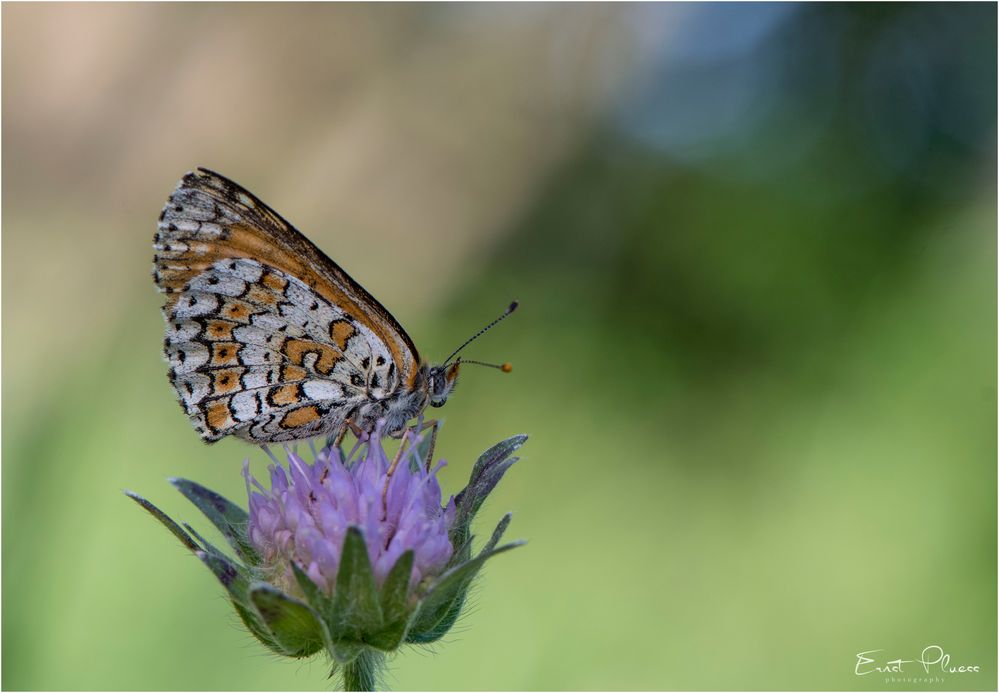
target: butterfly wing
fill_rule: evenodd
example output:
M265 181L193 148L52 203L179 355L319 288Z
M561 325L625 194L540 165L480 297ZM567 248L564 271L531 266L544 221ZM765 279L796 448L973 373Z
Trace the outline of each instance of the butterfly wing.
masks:
M420 358L410 338L385 308L285 220L242 187L212 172L202 169L186 175L163 209L155 242L154 280L167 297L164 310L168 325L164 352L171 365L170 379L201 437L210 442L232 433L256 442L297 439L337 429L355 408L414 385Z

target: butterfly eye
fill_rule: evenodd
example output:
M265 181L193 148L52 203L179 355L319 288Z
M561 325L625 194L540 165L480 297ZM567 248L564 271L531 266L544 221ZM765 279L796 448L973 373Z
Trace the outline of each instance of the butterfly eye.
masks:
M433 368L428 375L428 386L431 393L437 392L441 388L442 382L441 371L437 368Z

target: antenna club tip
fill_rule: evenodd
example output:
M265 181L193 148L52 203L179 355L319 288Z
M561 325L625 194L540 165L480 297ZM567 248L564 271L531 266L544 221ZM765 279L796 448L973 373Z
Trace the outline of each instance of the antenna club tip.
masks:
M500 368L504 373L508 373L512 372L513 368L512 364L508 362L501 364Z
M510 304L507 310L508 314L513 312L517 309L519 305L519 301L515 300L510 303Z

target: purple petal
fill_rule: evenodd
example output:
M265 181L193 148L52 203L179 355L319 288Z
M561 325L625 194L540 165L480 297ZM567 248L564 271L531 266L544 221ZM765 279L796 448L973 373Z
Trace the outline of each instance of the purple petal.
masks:
M427 471L422 460L411 469L409 456L415 454L413 440L406 440L411 448L389 478L387 474L390 462L381 443L379 427L366 443L363 456L351 465L337 448L324 448L311 465L296 453L287 452L287 467L273 464L269 469L271 490L264 489L244 465L250 514L247 531L250 541L259 549L274 576L293 581L291 562L299 563L314 582L327 592L333 589L347 528L353 524L363 531L377 581L380 585L400 557L407 550L414 551L413 585L425 576L440 574L453 552L447 535L456 517L455 502L451 496L446 507L441 508L441 490L436 476L444 462Z

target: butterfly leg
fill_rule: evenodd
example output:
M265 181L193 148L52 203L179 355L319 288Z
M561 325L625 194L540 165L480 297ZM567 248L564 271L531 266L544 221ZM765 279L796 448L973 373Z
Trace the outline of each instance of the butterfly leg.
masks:
M333 440L333 446L338 449L340 448L349 428L346 424L344 424Z
M387 507L387 493L389 482L398 465L407 449L407 442L410 436L412 437L412 444L416 444L416 436L428 428L432 428L430 445L428 449L427 461L426 464L429 470L436 443L437 432L439 427L439 420L430 420L423 423L410 429L403 429L401 442L398 450L392 461L387 473L382 495L383 507Z
M429 471L432 465L436 444L436 440L439 428L440 420L432 420L425 422L421 430L432 428L430 435L431 437L429 446L427 450L426 462L425 462L427 470Z
M340 447L348 431L351 431L359 441L364 431L350 419L346 419L337 435L336 435L334 443L337 448Z
M391 463L387 473L386 490L388 479L390 479L401 459L407 447L407 443L409 439L407 434L412 432L408 429L403 429L401 433L401 441L398 449Z
M391 476L406 450L407 434L413 438L414 445L416 436L428 429L432 429L430 445L429 445L426 463L427 468L430 468L436 443L437 432L439 427L439 420L429 420L410 429L404 429L403 434L403 439L397 452L394 457L388 472L388 476Z

